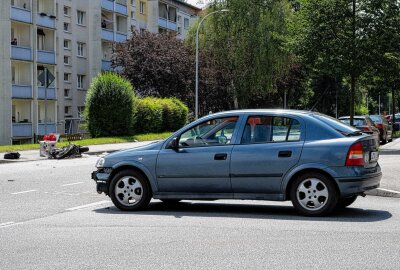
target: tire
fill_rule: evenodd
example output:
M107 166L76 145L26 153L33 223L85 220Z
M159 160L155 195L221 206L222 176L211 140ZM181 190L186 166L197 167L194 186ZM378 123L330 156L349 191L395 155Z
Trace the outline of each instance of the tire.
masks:
M126 211L134 211L141 210L145 209L148 205L152 196L151 190L148 182L146 178L141 174L136 171L131 169L127 169L119 172L114 176L110 184L110 190L109 194L114 205L121 210Z
M182 200L178 199L160 199L163 203L170 204L175 204L180 202Z
M293 183L290 190L290 196L293 205L297 211L306 216L323 216L332 212L336 206L338 201L338 194L332 180L325 175L317 172L310 172L299 176Z
M83 147L79 146L79 153L89 152L87 151L89 151L89 147Z
M358 196L356 195L355 195L348 197L344 198L340 198L337 204L336 208L339 209L345 208L349 206L356 201L356 200Z
M382 136L382 140L381 145L385 145L386 144L388 140L387 137L387 132L385 136Z
M70 156L74 154L76 145L71 144L61 148L61 150L57 152L52 156L56 159L63 159Z

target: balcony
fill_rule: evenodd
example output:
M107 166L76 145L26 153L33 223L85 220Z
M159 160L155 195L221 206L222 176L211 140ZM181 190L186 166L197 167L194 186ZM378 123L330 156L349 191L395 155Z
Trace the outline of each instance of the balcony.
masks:
M52 15L48 15L44 13L38 13L37 16L37 25L40 26L41 26L54 29L56 28L56 17Z
M13 83L12 88L12 98L21 99L32 99L33 97L32 90L32 86L30 85L14 85Z
M47 89L47 99L50 100L56 100L56 89L54 87L50 87L48 88ZM46 96L46 92L45 87L38 87L38 99L44 100Z
M126 42L127 38L127 34L126 33L118 32L116 34L116 42Z
M45 132L46 128L46 124L42 123L39 123L38 126L38 135L43 135L51 133L55 133L57 132L56 123L52 123L48 122L47 125L47 132Z
M114 1L110 0L102 0L101 5L102 8L107 10L112 11L114 10Z
M164 18L159 17L158 24L160 27L175 31L177 31L177 26L176 22L171 21Z
M32 123L12 123L12 137L32 137Z
M168 21L167 24L167 29L175 31L177 31L177 26L176 22L170 21Z
M112 30L110 30L103 28L101 33L101 37L104 41L105 40L113 42L114 40L114 34Z
M11 45L11 58L16 60L31 61L32 61L32 51L30 47L24 47Z
M102 60L102 64L101 69L103 71L111 71L112 69L111 64L113 63L109 60Z
M32 13L30 10L26 9L22 8L24 7L11 6L11 11L10 18L13 20L28 23L32 23Z
M115 12L122 14L126 16L128 15L128 10L126 4L124 5L120 3L117 2L115 6Z
M54 65L55 63L55 52L53 51L44 51L38 50L37 53L37 62L45 64L49 64Z

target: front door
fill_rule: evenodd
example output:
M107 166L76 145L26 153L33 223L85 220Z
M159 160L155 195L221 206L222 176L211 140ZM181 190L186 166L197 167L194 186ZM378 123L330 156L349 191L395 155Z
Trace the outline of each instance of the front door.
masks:
M158 156L156 169L159 192L171 192L204 194L209 193L231 194L230 171L230 166L233 136L235 130L238 117L225 117L208 120L185 131L179 137L179 149L170 149L167 147L161 150Z

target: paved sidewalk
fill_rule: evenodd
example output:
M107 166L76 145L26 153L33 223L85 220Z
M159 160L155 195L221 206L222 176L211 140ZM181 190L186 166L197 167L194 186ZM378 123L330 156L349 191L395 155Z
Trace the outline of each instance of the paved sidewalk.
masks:
M120 150L123 150L136 147L145 145L150 143L153 141L146 141L142 142L137 142L123 143L113 144L93 145L89 145L89 150L86 154L94 155L103 153L108 152L108 153ZM15 160L4 160L4 153L0 153L0 164L4 163L17 162L45 160L49 159L46 157L40 157L39 149L34 150L18 151L21 155L19 159ZM86 146L85 144L81 146Z

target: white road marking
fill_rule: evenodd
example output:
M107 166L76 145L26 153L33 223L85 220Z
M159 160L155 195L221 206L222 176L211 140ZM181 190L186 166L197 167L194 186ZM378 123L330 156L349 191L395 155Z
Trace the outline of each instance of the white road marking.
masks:
M77 183L73 183L61 185L62 187L76 185L85 183L83 182L75 182Z
M65 211L71 211L78 210L91 207L93 206L102 205L100 204L110 203L110 201L106 200L102 201L101 201L94 203L84 205L71 208L66 209Z
M10 194L15 195L20 194L34 192L38 190L26 190L28 191L24 191L12 193Z
M7 222L5 223L1 223L0 225L0 229L3 228L4 228L16 225L21 224L21 222L19 223L11 222Z
M386 192L397 193L395 194L400 194L400 192L398 191L391 190L382 188L379 188L379 190Z

